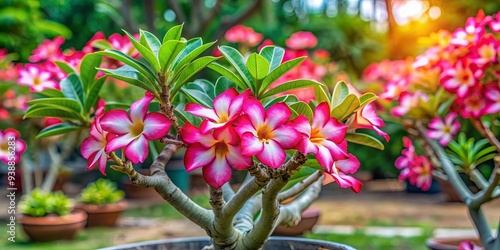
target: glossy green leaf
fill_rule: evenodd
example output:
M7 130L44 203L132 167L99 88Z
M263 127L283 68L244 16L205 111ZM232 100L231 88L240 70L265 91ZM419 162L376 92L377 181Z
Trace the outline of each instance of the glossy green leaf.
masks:
M219 95L223 92L232 87L235 87L233 83L227 78L223 76L222 76L218 78L215 84L214 91L214 97L218 96Z
M185 41L169 40L161 45L158 54L160 65L162 69L162 72L166 72L167 68L171 68L171 64L172 62L177 56L180 52L185 47L186 43Z
M36 137L36 139L38 139L51 136L63 134L80 129L81 129L81 127L67 124L68 123L58 123L60 124L56 124L46 127L40 131Z
M44 106L41 107L33 108L27 110L23 118L23 119L37 117L54 117L73 120L82 120L81 116L73 112L71 112L59 109L55 109L54 107Z
M360 106L360 104L359 100L356 95L352 94L349 94L344 100L343 102L332 109L331 114L332 116L336 118L340 121L342 121L346 118L353 114Z
M213 101L207 94L203 92L198 90L182 88L180 91L186 98L189 102L193 103L197 103L206 107L211 107L213 102Z
M349 93L349 91L348 87L346 83L342 81L339 81L335 86L334 90L332 94L331 100L330 102L331 108L333 108L340 104L346 97Z
M130 104L117 102L110 101L106 101L105 106L105 111L107 111L115 109L119 109L126 110L130 108Z
M302 88L314 86L318 86L322 85L321 83L313 80L305 79L296 79L298 80L294 80L283 83L269 90L263 94L261 99L263 98L281 93L285 91Z
M345 137L345 139L349 142L367 146L381 150L384 150L384 145L377 139L376 138L366 134L358 133L347 133Z
M283 96L276 97L272 96L267 98L265 98L261 100L265 109L267 109L272 105L279 102L283 102L289 104L291 104L299 101L295 95L285 95Z
M95 53L100 54L115 59L123 63L132 67L138 71L144 76L146 80L152 84L154 84L156 77L156 75L146 66L142 63L123 53L119 51L115 50L104 50L106 51L97 52Z
M262 56L258 54L254 53L252 53L247 59L246 66L251 76L256 80L260 80L264 78L266 76L269 71L270 66L268 61ZM257 84L257 89L259 89L259 87Z
M283 48L274 46L266 46L258 53L262 56L268 61L270 66L269 71L270 72L272 71L281 64L285 51Z
M126 65L116 69L100 69L102 68L98 69L103 72L107 75L113 78L124 81L128 83L141 88L150 92L155 93L155 88L150 82L146 81L146 77L145 77L138 71L134 68L128 65Z
M129 39L133 45L142 56L153 68L156 72L160 72L161 70L160 64L155 54L148 48L143 45L138 41L136 40L134 36L127 32L128 31L123 30L129 38Z
M46 97L64 97L64 95L61 91L54 89L46 89L41 92L37 93L39 94Z
M140 31L140 43L151 51L153 52L153 54L157 56L158 54L159 49L161 45L161 43L157 37L153 34L147 31L141 30Z
M64 61L54 61L55 64L63 71L68 75L73 73L75 74L77 73L76 69L73 66L68 63Z
M103 39L98 39L100 40L96 40L92 42L91 41L91 46L96 48L104 50L107 49L114 49L114 48L107 40Z
M201 38L197 37L199 38L194 38L187 41L186 46L181 50L173 61L171 68L171 69L175 69L177 66L186 56L197 48L203 45L203 41L202 38ZM182 67L182 65L178 66L181 67Z
M233 82L242 90L247 88L242 78L238 75L234 73L225 67L221 65L216 62L213 62L207 66L208 68L213 70L218 73L227 78Z
M301 102L297 102L290 105L290 107L295 114L297 114L293 116L292 119L296 117L301 114L308 118L311 121L313 118L313 111L307 103L300 101Z
M183 27L183 24L175 26L171 28L170 28L164 36L162 42L164 43L171 40L178 40L180 39Z
M260 93L266 90L273 83L277 80L282 76L305 60L307 58L305 57L300 57L285 62L277 67L272 71L262 80L262 84L260 89L259 92Z
M195 89L201 91L205 93L212 99L216 96L213 96L214 90L215 87L213 83L205 79L195 79L194 81L189 83L185 85L186 88L191 89Z
M32 100L27 103L32 106L31 109L35 109L39 107L44 106L61 109L62 110L69 111L73 111L79 114L82 110L80 105L79 102L73 99L63 97L61 98L45 98Z
M98 71L97 69L100 65L102 60L102 56L98 54L86 54L83 58L80 65L80 75L84 92L88 93L90 87L93 83Z
M82 107L83 109L83 105L85 98L85 94L82 87L82 84L79 77L74 74L72 74L67 77L63 79L60 83L61 92L68 98L70 98L78 101Z
M91 108L95 106L97 104L99 97L99 93L106 79L105 77L101 77L94 82L90 88L86 99L84 105L84 111L86 112L90 112Z
M245 84L246 88L249 88L256 92L255 86L252 83L252 77L248 71L246 66L244 57L240 54L240 52L233 48L228 46L220 46L219 49L220 51L228 61L237 71L239 75Z
M212 43L208 43L196 48L190 52L185 56L180 61L175 67L173 70L176 71L181 67L182 67L192 61L197 57L200 55L215 43L216 42L210 42Z
M378 99L378 96L376 94L369 92L368 92L359 97L360 104L360 108L361 107L365 106Z
M313 85L315 96L315 98L318 103L327 102L330 106L330 100L329 96L323 86L319 85L315 85L314 87Z
M171 92L171 98L173 101L173 99L181 87L191 78L197 73L211 63L219 58L220 57L205 56L207 57L202 57L195 60L186 67L180 74Z

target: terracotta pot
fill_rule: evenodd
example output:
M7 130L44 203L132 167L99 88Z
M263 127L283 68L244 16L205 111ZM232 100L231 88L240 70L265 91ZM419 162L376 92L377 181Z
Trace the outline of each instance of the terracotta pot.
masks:
M31 241L51 241L65 239L72 239L78 231L85 226L87 218L87 214L81 210L76 209L69 214L62 216L50 215L43 217L34 217L23 215L19 218L19 221L22 226L24 231Z
M431 250L457 250L459 245L463 241L470 241L479 246L483 245L482 244L478 238L458 237L444 237L442 238L434 238L428 239L426 243L427 247Z
M86 227L112 227L116 226L118 218L121 214L127 207L126 201L120 201L120 202L109 204L100 205L81 203L77 204L76 208L80 209L86 212L88 216Z
M297 225L292 227L282 226L281 225L276 228L272 235L283 236L295 236L304 234L306 232L310 231L317 222L319 218L320 214L320 210L316 208L310 207L303 211L301 215L301 220Z
M146 199L163 200L163 198L157 193L155 189L151 187L147 188L143 186L134 185L129 179L124 179L121 183L122 188L125 193L126 198L133 199ZM144 175L150 175L150 170L148 169L140 169L136 171Z

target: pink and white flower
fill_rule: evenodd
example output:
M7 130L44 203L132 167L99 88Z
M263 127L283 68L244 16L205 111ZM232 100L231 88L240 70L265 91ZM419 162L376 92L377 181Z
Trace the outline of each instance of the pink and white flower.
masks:
M457 113L453 112L447 115L444 120L440 117L436 117L431 120L429 124L429 130L425 133L429 138L438 140L442 146L446 146L452 139L453 135L459 131L460 127L458 120L456 120L457 116Z
M62 37L57 37L52 40L45 40L34 50L33 51L33 55L30 56L29 59L30 62L38 62L46 60L51 60L51 61L60 59L62 55L62 51L61 51L60 47L64 42L64 38Z
M485 95L487 100L489 101L484 110L485 115L486 114L498 114L500 111L500 87L497 83L497 85L493 84L489 84L485 86Z
M347 150L347 142L345 139L345 135L347 130L347 126L341 123L336 119L330 116L330 110L327 102L323 102L315 108L312 124L310 123L309 119L302 115L299 115L294 121L290 123L297 131L301 133L301 139L296 147L301 153L306 154L313 153L321 166L329 172L333 171L332 167L335 161L349 158L348 157Z
M360 164L359 160L353 155L349 153L349 159L339 160L335 162L330 173L326 172L324 173L323 186L334 181L342 188L351 188L354 192L359 193L360 190L363 183L355 178L347 174L352 174L356 172L359 168Z
M298 31L300 32L293 33L286 41L286 45L287 47L292 49L299 50L310 48L314 48L317 44L318 43L317 39L313 33L306 31Z
M409 183L418 187L425 191L429 189L432 183L432 174L433 168L430 162L426 157L417 155L415 151L415 147L410 139L404 136L403 140L403 144L405 148L402 152L402 156L397 158L395 164L396 167L401 170L399 177L400 180L408 179Z
M191 103L186 104L185 112L186 111L196 116L208 119L208 122L203 123L200 128L203 133L205 133L211 129L220 128L227 124L231 124L234 120L238 118L241 112L243 105L244 100L251 94L251 90L247 90L240 94L234 88L230 88L222 93L214 99L213 104L214 108L213 109L205 107L199 104Z
M479 71L475 70L478 67L466 59L458 61L454 66L447 68L441 73L440 78L441 83L448 91L456 92L459 97L464 97L468 92L471 87L475 86L477 82L476 75Z
M240 138L232 126L226 126L222 128L215 129L213 133L202 133L200 129L194 126L190 123L186 123L181 130L182 139L188 144L184 159L185 167L188 172L201 167L203 172L203 177L211 187L218 189L225 183L229 181L231 177L231 167L237 170L243 170L248 168L252 163L252 157L243 155L240 145ZM207 122L205 119L202 124Z
M87 167L88 171L92 169L97 165L100 171L104 175L106 175L105 171L106 167L107 160L109 159L108 151L106 151L106 147L109 141L117 137L115 134L110 133L102 128L101 123L103 108L98 112L96 112L97 116L95 117L90 130L90 136L85 139L82 143L81 148L81 153L84 158L88 160Z
M259 161L272 168L278 168L284 163L286 156L285 149L293 149L301 138L300 133L290 126L284 124L289 121L292 113L286 104L282 103L273 104L266 112L260 102L251 96L245 100L243 107L244 114L237 121L236 129L241 138L242 154L248 156L255 156Z
M40 92L49 88L56 89L60 88L56 81L53 80L51 73L47 72L37 65L31 64L27 64L25 69L20 69L19 72L20 77L18 80L18 84L26 86L29 86L31 91L36 92Z
M18 163L22 155L26 149L26 143L20 139L20 132L14 129L8 128L4 131L0 130L0 160L6 164L10 164L11 162Z
M103 129L118 136L107 143L106 151L111 152L123 148L126 156L133 163L143 162L146 158L148 154L148 140L157 140L167 135L171 126L171 122L168 117L163 114L156 112L148 113L148 106L154 98L153 93L147 92L145 96L132 104L130 108L130 115L123 110L111 110L104 114L100 121L101 125Z

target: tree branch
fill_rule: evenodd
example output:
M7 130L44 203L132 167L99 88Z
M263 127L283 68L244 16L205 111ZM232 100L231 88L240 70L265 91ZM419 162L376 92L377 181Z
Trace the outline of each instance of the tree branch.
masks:
M281 192L278 196L278 201L281 202L289 198L296 196L307 188L312 184L314 183L323 176L323 172L318 170L314 173L310 175L306 178L293 186L289 189L283 192Z
M226 202L230 200L235 194L235 193L228 181L227 183L226 183L222 186L223 198Z
M473 182L482 190L487 188L489 184L489 183L479 171L480 170L474 169L470 172L470 177Z
M493 196L493 193L500 183L500 169L497 168L492 174L488 184L487 188L482 190L473 196L471 200L470 207L473 208L480 208L480 206L492 200Z
M261 195L257 195L246 201L242 208L238 212L235 216L233 220L234 225L236 230L238 230L243 233L246 233L252 229L254 225L254 217L257 212L262 208Z

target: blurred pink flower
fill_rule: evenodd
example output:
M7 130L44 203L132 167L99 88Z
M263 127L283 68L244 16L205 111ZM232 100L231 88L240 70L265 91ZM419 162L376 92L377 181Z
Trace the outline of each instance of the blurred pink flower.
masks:
M230 42L235 43L240 43L248 46L251 47L257 46L262 40L263 39L263 35L254 31L252 28L241 25L236 25L228 30L225 35L225 39Z
M40 92L44 90L49 88L58 89L59 87L56 81L53 80L51 74L43 69L39 66L34 64L27 64L24 69L20 69L19 72L20 77L18 80L18 84L26 86L29 86L32 92Z
M19 131L8 127L5 131L0 130L0 161L10 165L12 165L8 163L11 162L18 163L22 155L26 149L26 143L20 139L20 135Z
M60 37L56 37L52 40L45 40L34 50L33 50L32 54L29 58L29 61L33 63L42 61L46 60L50 60L53 61L58 59L62 56L62 52L60 48L60 46L65 42L64 38L59 36Z
M453 136L459 131L460 127L458 120L456 120L457 116L457 113L453 112L447 115L444 120L440 117L436 117L431 120L429 124L429 130L425 133L429 138L438 140L442 146L446 146L452 140Z
M317 44L318 43L317 39L314 35L313 33L306 31L299 31L297 32L292 34L286 41L286 45L287 47L292 49L299 50L310 48L314 48Z

